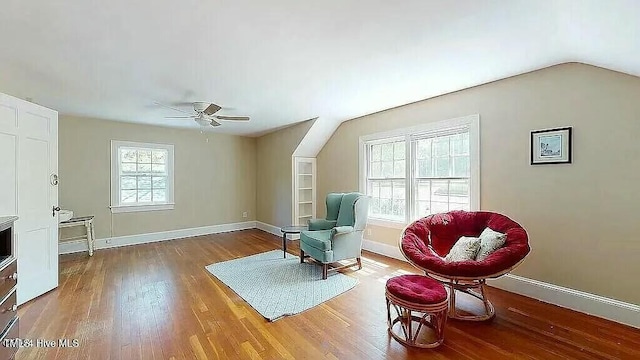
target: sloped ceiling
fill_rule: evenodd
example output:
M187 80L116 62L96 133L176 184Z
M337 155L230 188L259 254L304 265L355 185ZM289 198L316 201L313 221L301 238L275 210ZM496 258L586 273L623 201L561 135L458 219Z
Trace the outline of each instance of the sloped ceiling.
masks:
M303 1L297 0L223 0L141 1L3 0L0 12L0 91L37 102L60 112L114 120L197 128L193 121L163 119L179 113L156 106L153 102L211 101L225 107L219 114L252 116L250 123L228 123L212 131L255 136L279 127L317 117L316 123L332 128L344 120L562 62L579 61L640 76L640 1L596 0L503 1L351 0Z

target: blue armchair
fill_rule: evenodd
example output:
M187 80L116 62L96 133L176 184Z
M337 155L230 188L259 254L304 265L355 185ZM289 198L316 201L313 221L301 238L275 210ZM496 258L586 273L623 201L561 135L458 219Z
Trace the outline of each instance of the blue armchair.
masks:
M327 214L326 219L313 219L308 222L309 230L301 232L300 241L300 258L301 264L306 257L310 257L322 265L322 278L326 279L329 271L333 271L358 265L358 269L362 269L361 258L362 236L367 222L369 205L369 197L359 193L329 193L326 199ZM346 265L329 269L331 263L351 258L355 258L357 262Z

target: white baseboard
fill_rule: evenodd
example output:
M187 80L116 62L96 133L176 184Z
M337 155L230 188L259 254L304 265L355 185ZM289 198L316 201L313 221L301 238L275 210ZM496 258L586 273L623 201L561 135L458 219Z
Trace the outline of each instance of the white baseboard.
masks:
M508 274L497 279L490 280L489 285L511 292L580 312L614 321L634 327L640 328L640 306L609 298L540 281L527 278L512 274Z
M261 230L272 234L278 236L282 237L282 234L279 227L269 224L260 221L256 221L256 228L257 228Z
M621 323L640 329L640 306L633 304L556 285L511 274L507 274L497 279L489 280L489 285L501 289L569 309ZM369 240L363 239L363 249L385 256L406 261L398 247Z
M374 241L363 239L362 248L365 250L378 254L404 261L406 261L406 259L403 255L398 246L395 246Z
M279 237L282 237L282 233L280 230L281 228L276 226L259 221L256 221L256 228L257 228L263 231L270 233ZM297 234L288 234L287 237L290 240L297 240L299 239L299 235Z
M140 244L205 235L256 228L256 221L246 221L248 222L232 223L208 226L167 231L115 237L108 238L96 239L94 245L96 249L102 249ZM59 245L59 254L64 254L88 251L88 246L86 240L74 240L76 241L61 242Z

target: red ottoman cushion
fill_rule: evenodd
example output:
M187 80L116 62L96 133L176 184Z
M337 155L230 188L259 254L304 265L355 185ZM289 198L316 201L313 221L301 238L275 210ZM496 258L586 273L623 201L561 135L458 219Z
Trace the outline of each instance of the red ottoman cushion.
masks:
M420 275L404 275L392 278L387 281L386 286L387 291L392 295L403 300L414 303L423 304L434 304L442 302L447 299L447 293L443 285L431 278Z

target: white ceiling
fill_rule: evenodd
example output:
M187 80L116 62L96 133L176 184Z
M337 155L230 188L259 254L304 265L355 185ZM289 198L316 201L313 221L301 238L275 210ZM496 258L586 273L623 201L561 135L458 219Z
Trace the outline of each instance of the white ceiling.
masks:
M471 0L441 1L337 0L310 1L294 0L145 0L83 0L2 0L0 15L0 92L22 97L68 114L161 125L198 127L192 120L167 120L162 117L180 114L155 106L152 102L211 101L228 108L218 114L252 116L249 123L227 123L213 131L253 136L289 124L316 117L330 126L351 118L558 63L576 60L640 76L640 1L596 0L519 0L485 1Z

